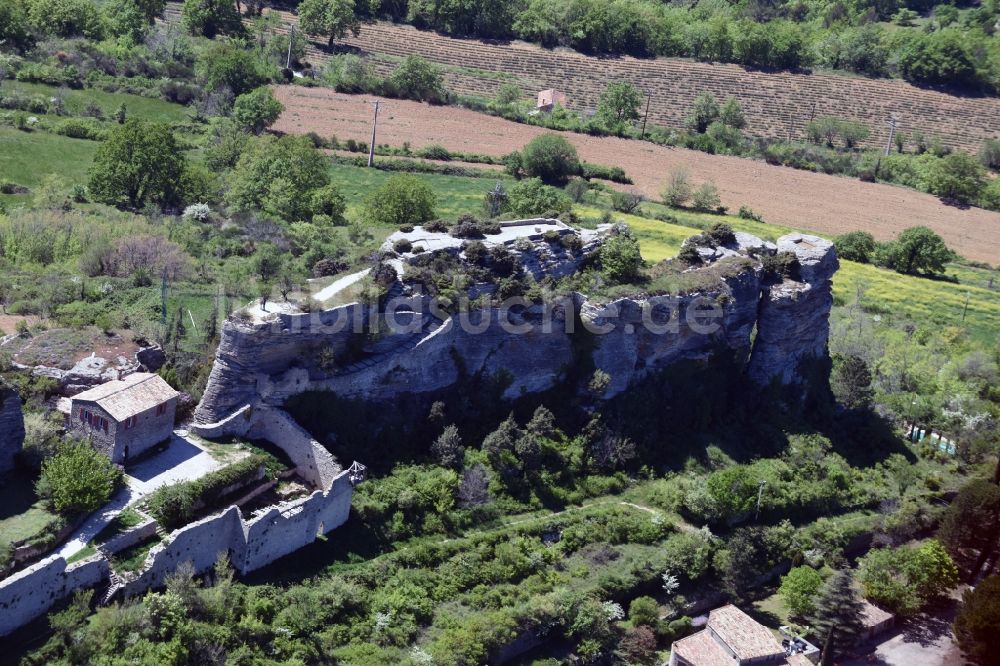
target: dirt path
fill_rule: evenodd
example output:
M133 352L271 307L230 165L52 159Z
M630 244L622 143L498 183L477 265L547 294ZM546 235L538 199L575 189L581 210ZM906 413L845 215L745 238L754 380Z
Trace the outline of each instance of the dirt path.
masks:
M832 235L860 229L868 230L880 240L890 239L909 226L927 225L943 236L950 247L969 259L1000 264L1000 214L973 208L963 210L942 204L936 197L899 187L797 170L742 158L715 155L617 138L564 133L585 161L622 167L634 179L637 189L655 199L671 171L682 165L689 170L695 183L710 179L718 186L723 204L733 211L746 204L770 222ZM408 140L415 149L435 142L451 150L502 155L517 149L546 130L454 107L441 107L401 100L384 100L379 118L378 142L399 145ZM316 132L324 136L369 141L372 95L342 95L329 89L282 86L275 91L286 108L274 129L291 133Z

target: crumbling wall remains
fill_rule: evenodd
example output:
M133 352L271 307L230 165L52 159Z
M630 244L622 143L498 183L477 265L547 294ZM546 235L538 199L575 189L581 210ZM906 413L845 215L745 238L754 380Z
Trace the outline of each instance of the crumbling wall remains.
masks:
M21 402L17 392L0 382L0 476L13 468L17 454L21 451L25 434Z
M317 489L308 496L284 502L259 511L245 519L236 505L175 531L151 550L141 571L123 584L125 596L134 596L163 585L167 577L183 562L191 562L197 574L205 573L213 567L220 555L225 554L239 573L244 574L264 566L307 545L343 524L349 517L353 487L350 472L341 470L336 461L287 415L276 409L265 409L238 415L229 425L229 429L242 429L242 434L265 437L285 451L298 467L299 474L313 483ZM64 557L54 556L0 581L0 636L7 634L46 612L54 605L77 589L97 586L110 579L111 566L101 553L69 566Z

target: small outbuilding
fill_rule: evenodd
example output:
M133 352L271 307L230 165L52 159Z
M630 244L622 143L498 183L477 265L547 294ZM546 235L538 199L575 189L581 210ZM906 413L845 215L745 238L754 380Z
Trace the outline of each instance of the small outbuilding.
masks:
M103 452L116 464L121 464L171 437L173 430L179 393L158 375L150 373L135 373L122 380L108 382L72 397L69 424L72 430L90 440L94 447Z
M540 111L552 111L557 104L564 107L567 105L568 99L565 93L554 89L549 89L538 92L536 109Z
M895 620L895 615L876 606L865 599L862 620L864 628L860 638L861 641L870 640L884 633L893 627Z

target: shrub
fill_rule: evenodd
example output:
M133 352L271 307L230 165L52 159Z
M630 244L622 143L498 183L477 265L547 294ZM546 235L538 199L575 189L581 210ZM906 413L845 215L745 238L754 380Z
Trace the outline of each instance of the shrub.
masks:
M442 161L449 161L452 157L451 153L444 147L439 144L431 144L416 151L416 156L421 158Z
M259 134L269 127L277 120L284 108L280 101L275 98L273 92L267 87L262 86L254 90L238 96L234 102L233 117L243 128L255 134Z
M603 244L600 251L600 261L603 274L611 281L620 283L632 281L638 276L642 263L639 245L632 233L626 228L616 231Z
M88 513L105 504L122 481L122 473L105 455L83 442L72 442L63 446L55 456L44 461L37 487L38 494L51 500L56 511L67 513Z
M719 107L713 95L708 92L703 92L696 99L691 111L686 120L687 126L694 131L698 133L704 133L711 124L719 119L720 111Z
M927 172L925 179L927 189L930 193L945 199L952 200L962 203L969 203L976 200L987 182L982 165L972 156L963 152L958 152L946 156L933 162Z
M671 173L670 178L661 195L665 204L672 207L680 207L691 198L691 187L688 172L684 167L679 167Z
M400 238L394 242L393 247L394 251L398 253L408 253L412 248L412 243L408 239L404 238Z
M876 249L876 242L872 234L864 231L855 231L839 236L834 239L834 243L838 256L844 259L861 263L869 263Z
M703 212L710 212L715 210L721 205L721 200L717 189L713 181L705 181L694 194L692 198L692 202L694 209Z
M736 236L731 226L722 222L715 222L705 231L713 240L717 245L730 245L736 243Z
M426 60L418 56L410 55L400 64L386 82L390 92L399 97L433 103L444 103L447 97L442 76L438 68Z
M436 197L431 187L419 177L408 174L399 174L391 177L380 187L372 191L363 203L362 217L370 224L387 225L397 227L404 224L421 224L433 219Z
M644 200L644 196L640 192L632 190L632 191L621 192L617 191L613 192L611 196L612 207L614 210L629 214L634 213L639 209Z
M964 654L981 666L993 663L1000 648L1000 575L995 574L985 578L976 588L964 591L961 605L953 626L958 644Z
M525 173L530 177L540 178L545 184L564 185L570 177L581 173L581 166L575 149L564 137L554 134L545 134L534 139L526 145L522 152L521 163Z
M55 127L55 133L72 138L100 141L105 138L106 133L97 122L89 118L70 118L59 121Z
M980 160L983 166L994 171L1000 171L1000 139L985 139L982 144L978 154Z
M565 196L557 189L544 185L540 179L532 178L517 183L509 189L505 211L517 217L532 217L540 215L548 211L559 211L568 208L569 203Z

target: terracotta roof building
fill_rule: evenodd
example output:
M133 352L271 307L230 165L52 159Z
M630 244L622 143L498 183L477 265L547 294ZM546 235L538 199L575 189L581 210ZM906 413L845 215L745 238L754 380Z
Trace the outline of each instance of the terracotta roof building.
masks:
M673 643L669 666L745 666L760 664L770 664L776 666L812 666L812 662L802 653L788 653L768 628L758 623L745 613L731 604L711 611L705 629Z
M108 382L72 397L69 424L73 430L91 441L94 446L105 453L115 463L124 464L129 457L133 457L171 437L179 394L155 373L135 373L122 380Z

